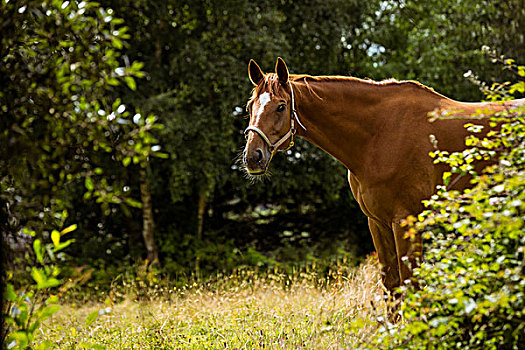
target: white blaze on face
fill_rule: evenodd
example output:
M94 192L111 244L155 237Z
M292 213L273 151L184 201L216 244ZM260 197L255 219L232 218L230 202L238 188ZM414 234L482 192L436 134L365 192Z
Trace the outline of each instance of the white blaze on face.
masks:
M258 107L256 118L255 125L259 125L258 124L260 117L262 114L266 105L271 101L270 95L268 92L264 92L266 93L261 94L258 99L259 101L259 109Z

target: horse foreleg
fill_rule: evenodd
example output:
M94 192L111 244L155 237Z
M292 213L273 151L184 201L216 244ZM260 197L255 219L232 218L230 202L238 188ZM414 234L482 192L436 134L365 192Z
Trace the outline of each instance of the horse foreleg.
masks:
M368 218L368 222L373 241L381 266L381 273L383 285L392 293L396 287L400 286L401 283L399 271L399 264L396 251L396 244L393 232L391 228L371 218Z
M399 275L402 285L412 278L412 271L419 263L422 257L422 239L421 234L418 234L414 237L405 237L406 230L397 223L393 223L392 227L394 236L399 269Z

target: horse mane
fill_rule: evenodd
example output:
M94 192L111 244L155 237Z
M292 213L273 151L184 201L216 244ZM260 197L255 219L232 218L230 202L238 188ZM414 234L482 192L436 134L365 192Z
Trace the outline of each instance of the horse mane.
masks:
M422 89L429 92L436 94L438 94L433 88L425 85L417 81L413 80L402 80L400 81L393 78L389 78L391 79L386 79L379 81L374 81L366 79L365 81L370 82L371 82L376 85L390 85L403 86L407 86L407 85Z
M338 75L330 76L313 76L303 74L299 75L291 75L290 78L294 81L299 81L303 80L307 84L308 80L314 81L325 82L349 82L366 84L372 86L397 86L401 87L410 86L415 87L434 94L441 95L434 90L434 89L414 80L398 80L393 78L385 79L380 81L376 81L368 78L363 79L349 76L342 76Z
M370 79L363 79L354 77L337 75L331 76L313 76L305 74L290 74L290 80L295 83L303 83L311 93L317 95L309 85L307 81L318 82L339 82L344 83L348 82L352 83L365 84L369 86L383 86L414 87L438 96L443 96L432 88L413 80L398 80L393 78L377 81ZM264 75L264 80L252 90L252 94L248 102L248 106L252 103L257 96L263 91L269 92L271 94L278 95L278 92L281 86L280 86L277 74L273 73L269 73Z

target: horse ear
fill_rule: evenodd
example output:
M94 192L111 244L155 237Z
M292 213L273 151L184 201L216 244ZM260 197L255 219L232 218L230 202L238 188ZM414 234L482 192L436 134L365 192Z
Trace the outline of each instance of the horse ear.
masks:
M248 71L249 73L249 77L252 83L256 86L263 80L264 76L264 74L261 69L256 62L255 62L252 58L249 63Z
M281 57L278 57L275 69L275 71L278 76L280 84L284 85L288 83L289 74L288 69L285 62L284 61Z

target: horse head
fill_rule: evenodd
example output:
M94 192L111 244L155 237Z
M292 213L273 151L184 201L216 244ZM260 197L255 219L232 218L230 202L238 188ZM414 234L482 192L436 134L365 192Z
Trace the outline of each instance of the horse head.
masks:
M289 81L289 75L286 63L278 57L274 73L264 74L255 61L250 60L248 72L251 81L255 86L252 96L248 103L249 119L249 127L245 130L246 142L243 159L246 169L250 175L262 175L266 173L273 155L279 150L285 150L293 146L295 131L295 121L297 117L295 109L292 85Z

